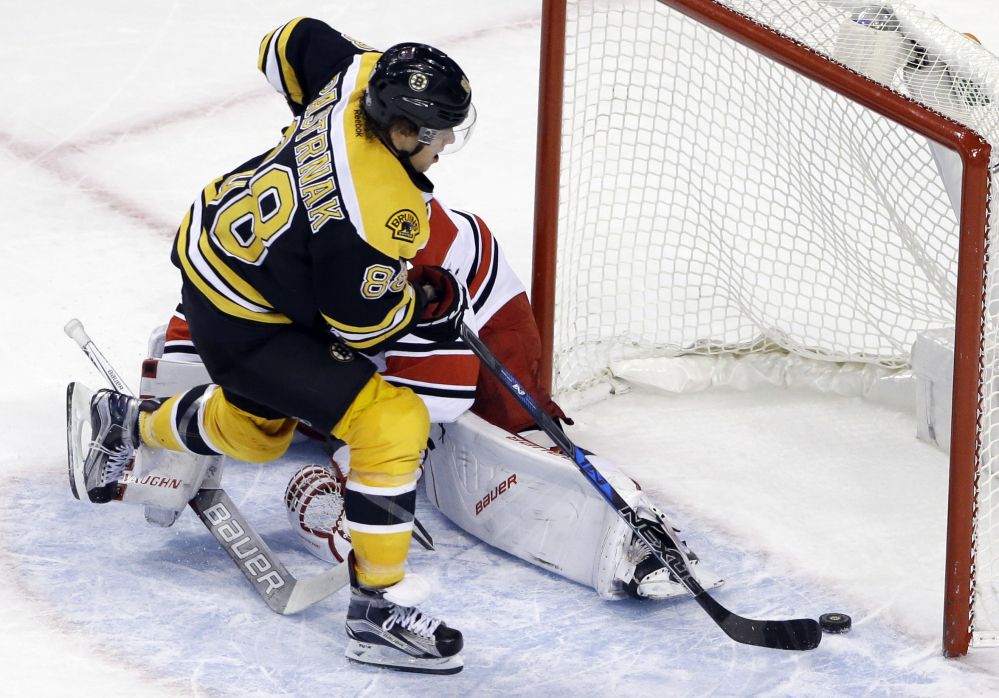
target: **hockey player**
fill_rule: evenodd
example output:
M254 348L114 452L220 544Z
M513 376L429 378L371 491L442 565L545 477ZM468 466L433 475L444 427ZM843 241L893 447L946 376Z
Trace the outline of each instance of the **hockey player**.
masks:
M598 500L573 470L549 454L539 453L528 440L512 441L502 437L532 429L533 421L458 338L442 341L419 330L401 336L374 359L386 382L415 391L427 406L432 423L457 425L433 431L435 449L425 463L431 501L456 523L488 543L596 589L603 598L667 598L686 593L603 502ZM418 268L445 268L466 288L470 305L463 317L552 417L569 420L537 381L541 351L540 340L524 287L508 265L496 239L479 216L454 209L433 198L427 204L431 236L412 261ZM285 75L306 75L327 55L312 48L340 36L323 24L309 24L309 43L296 43L300 58L274 50L264 51L259 65L295 115L301 115L301 95L288 85ZM339 561L350 547L335 519L323 529L304 526L310 512L292 511L297 533L326 561ZM286 502L310 502L315 513L323 499L306 493L336 491L335 475L313 468L292 478ZM605 459L590 457L643 516L663 518L632 481ZM198 360L181 308L168 326L164 351L165 358ZM494 441L492 449L471 449L456 461L454 452L464 434ZM717 586L721 581L706 571L691 553L692 568L705 587ZM557 516L543 516L543 530L522 515L529 510L562 512ZM511 476L537 480L532 486L506 489L504 484ZM506 462L488 462L487 454L502 448ZM539 431L526 437L544 443ZM339 503L330 510L339 515Z
M431 342L454 342L467 300L463 286L444 268L406 267L429 237L426 203L433 189L425 173L440 156L463 145L475 120L469 82L455 62L440 51L421 44L399 44L380 54L315 20L297 19L270 33L262 42L259 65L271 82L286 92L295 117L277 146L209 184L189 210L177 234L172 257L183 276L182 302L193 342L213 381L156 404L109 391L98 391L91 404L93 441L85 459L71 463L73 493L99 503L110 500L125 464L139 445L259 462L275 460L285 452L298 421L348 442L353 460L344 504L353 544L347 657L359 661L436 674L461 671L462 634L416 609L429 595L429 584L404 570L415 508L415 473L430 429L426 406L410 389L387 384L361 352L375 352L411 331ZM87 493L77 491L75 482L85 482Z

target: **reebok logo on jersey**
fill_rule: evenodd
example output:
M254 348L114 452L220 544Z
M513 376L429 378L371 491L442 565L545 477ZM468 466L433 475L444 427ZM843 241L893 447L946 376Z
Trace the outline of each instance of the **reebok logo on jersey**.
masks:
M499 496L503 494L514 485L517 484L516 474L512 474L508 479L501 483L484 497L481 501L477 502L475 508L477 517L491 502L496 500Z
M399 240L412 243L420 233L420 225L418 216L412 211L408 209L403 209L393 214L386 223L386 227L391 230L393 239Z

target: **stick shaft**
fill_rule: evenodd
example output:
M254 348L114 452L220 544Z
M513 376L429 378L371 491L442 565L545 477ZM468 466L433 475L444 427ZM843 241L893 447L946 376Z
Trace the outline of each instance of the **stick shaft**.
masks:
M775 620L754 620L732 613L709 595L693 576L683 555L671 537L659 522L640 519L634 510L588 460L585 455L544 411L468 326L462 324L461 337L488 369L535 420L542 429L562 450L628 526L643 542L651 552L694 597L697 602L730 638L740 643L785 650L809 650L818 646L821 639L821 630L818 623L811 619Z
M80 347L109 383L114 390L134 397L134 393L129 388L96 346L84 329L82 323L77 319L73 319L65 326L64 330Z
M667 532L656 522L640 519L634 510L592 464L585 455L568 437L492 353L467 325L462 325L461 337L477 356L572 462L629 527L647 546L655 557L676 576L684 587L700 601L700 596L707 593L692 575L680 551L676 548Z

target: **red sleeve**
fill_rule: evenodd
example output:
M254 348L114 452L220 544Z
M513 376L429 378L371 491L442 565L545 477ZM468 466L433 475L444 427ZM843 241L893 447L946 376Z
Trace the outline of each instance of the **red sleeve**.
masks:
M429 206L430 236L426 245L415 256L411 261L415 265L443 266L445 259L459 232L457 227L450 218L436 199L432 199Z
M171 318L167 326L165 337L165 342L178 341L191 341L190 330L186 318L174 314ZM179 313L181 306L178 306Z
M546 390L539 384L541 348L541 340L526 293L521 293L513 298L494 314L480 331L479 336L494 354L521 383L538 403L550 416L560 418L571 423ZM473 412L487 421L513 433L519 432L534 426L534 421L489 371L486 367L480 366Z

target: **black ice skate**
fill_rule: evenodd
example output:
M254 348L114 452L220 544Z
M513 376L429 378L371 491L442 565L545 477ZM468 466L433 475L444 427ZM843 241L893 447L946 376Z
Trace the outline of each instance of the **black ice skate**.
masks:
M417 575L408 575L401 583L382 589L367 587L358 583L354 568L354 555L351 551L346 564L350 567L351 599L347 615L346 630L350 640L345 655L349 660L399 671L435 674L454 674L463 670L463 661L458 654L464 645L461 632L447 626L442 620L428 616L414 606L429 597L430 588L428 583Z
M138 421L140 400L111 390L100 390L96 394L80 383L71 383L68 388L67 401L69 468L70 486L75 497L80 500L82 492L86 492L90 501L98 504L110 502L117 493L117 482L127 465L132 461L135 451L141 443L138 431ZM90 426L89 435L85 431L88 422Z

